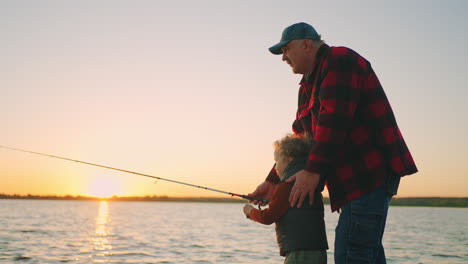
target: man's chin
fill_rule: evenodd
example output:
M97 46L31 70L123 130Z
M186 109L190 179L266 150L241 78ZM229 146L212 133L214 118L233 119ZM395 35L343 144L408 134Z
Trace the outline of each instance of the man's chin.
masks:
M302 74L302 73L293 68L292 67L292 72L295 74Z

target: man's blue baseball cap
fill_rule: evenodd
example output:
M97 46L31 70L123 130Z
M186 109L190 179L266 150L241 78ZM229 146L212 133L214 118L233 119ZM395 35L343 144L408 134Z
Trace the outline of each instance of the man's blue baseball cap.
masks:
M282 47L286 46L290 41L297 39L303 39L320 40L320 36L314 28L310 25L304 22L300 22L292 25L284 29L280 42L273 46L269 48L270 52L276 55L282 54Z

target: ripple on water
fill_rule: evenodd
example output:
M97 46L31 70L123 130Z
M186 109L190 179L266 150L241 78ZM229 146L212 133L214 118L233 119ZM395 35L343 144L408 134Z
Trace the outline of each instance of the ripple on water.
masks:
M206 248L202 245L196 244L191 244L190 247L193 248Z
M439 254L433 254L431 255L435 257L448 258L460 258L460 259L464 257L462 256L455 255Z
M28 261L32 259L33 258L21 255L18 255L14 257L13 260L16 261Z

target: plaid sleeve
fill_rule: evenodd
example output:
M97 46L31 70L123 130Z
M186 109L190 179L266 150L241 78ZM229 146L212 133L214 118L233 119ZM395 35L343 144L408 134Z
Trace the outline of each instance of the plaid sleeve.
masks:
M276 170L275 167L276 163L274 166L273 164L273 167L270 171L265 180L266 181L276 184L278 184L280 181L279 175L278 175Z
M351 127L353 117L360 98L359 84L365 63L361 57L357 58L351 54L347 48L335 48L331 53L323 66L323 80L319 89L319 95L320 105L315 132L313 136L313 145L309 154L309 158L306 167L306 171L316 172L320 173L336 156L340 150Z

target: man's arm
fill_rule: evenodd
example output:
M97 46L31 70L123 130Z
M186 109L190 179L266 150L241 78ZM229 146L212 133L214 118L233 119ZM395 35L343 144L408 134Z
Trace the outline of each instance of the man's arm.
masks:
M287 181L296 181L295 185L291 193L290 198L291 206L301 206L306 196L309 195L311 205L313 202L313 194L320 178L320 174L333 160L341 149L351 127L353 118L360 98L360 83L364 70L365 65L364 60L360 57L351 56L347 53L351 50L344 48L334 48L330 57L325 63L324 68L325 75L321 84L319 93L320 107L313 137L313 143L309 155L305 170L298 172Z
M360 99L360 81L364 73L363 68L363 64L357 59L363 59L359 57L355 58L347 54L351 50L344 48L334 48L330 55L330 59L326 61L327 65L324 65L326 75L322 81L319 94L320 106L317 123L313 137L313 143L309 154L309 158L305 170L318 173L322 172L334 159L344 143L352 124L356 109Z
M265 181L270 182L276 184L280 182L280 180L279 176L276 171L275 166L274 164L273 167L270 171L265 180Z
M262 198L270 201L276 186L280 181L280 179L275 169L274 165L264 182L259 185L254 192L248 194L248 196ZM266 203L260 201L254 200L256 201L252 201L255 205L260 204L260 205L265 207Z

